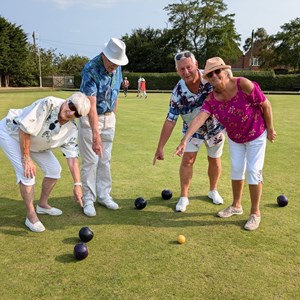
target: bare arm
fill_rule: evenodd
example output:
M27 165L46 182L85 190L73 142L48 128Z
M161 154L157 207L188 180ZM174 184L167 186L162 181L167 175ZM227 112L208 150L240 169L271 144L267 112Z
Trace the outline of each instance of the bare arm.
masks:
M24 176L30 178L34 178L32 177L36 176L36 167L30 157L30 135L19 129L19 140L21 153L23 168L24 166Z
M116 113L118 106L118 100L117 98L115 108L113 112L116 114Z
M266 123L267 131L267 137L270 142L273 143L277 135L275 129L274 131L273 122L273 118L271 104L270 102L267 98L261 105L263 111L264 119ZM244 92L250 95L254 87L253 83L249 80L245 78L241 78L241 87Z
M273 118L271 104L269 100L267 98L261 105L261 106L263 110L264 119L266 123L267 131L267 137L270 142L273 143L277 135L275 130L273 126Z
M98 115L96 107L96 96L91 96L87 97L89 98L91 106L90 111L88 115L89 121L92 131L92 137L93 141L92 148L95 153L101 157L102 157L102 143L101 138L99 133L98 122Z
M157 159L158 160L164 160L164 156L163 149L168 140L169 139L176 124L176 122L168 121L170 120L165 120L161 133L157 148L155 153L153 161L153 165L155 165Z
M203 125L210 115L210 114L207 113L203 111L201 111L193 120L190 124L188 129L185 135L176 149L175 154L181 157L183 156L186 145L187 142L190 137Z
M73 178L74 182L74 187L73 192L75 201L82 207L83 206L82 201L82 194L83 196L82 189L80 175L80 170L78 160L78 158L67 158L67 162L68 166Z

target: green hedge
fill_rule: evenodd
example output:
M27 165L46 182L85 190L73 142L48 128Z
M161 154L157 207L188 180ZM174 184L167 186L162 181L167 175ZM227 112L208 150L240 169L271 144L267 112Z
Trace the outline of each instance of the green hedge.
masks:
M274 71L233 71L233 75L237 77L242 76L248 78L249 80L256 81L261 86L262 90L273 91L300 91L300 74L292 75L275 75ZM122 77L127 77L130 83L129 90L137 90L137 86L139 77L141 76L145 78L147 90L156 91L172 90L179 80L179 77L176 72L164 73L146 73L128 72L124 72ZM76 88L80 87L81 78L80 74L74 75L74 83Z

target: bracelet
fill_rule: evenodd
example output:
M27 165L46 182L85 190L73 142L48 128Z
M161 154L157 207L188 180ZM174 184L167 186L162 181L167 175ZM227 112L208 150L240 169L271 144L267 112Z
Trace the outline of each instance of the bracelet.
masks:
M74 186L82 186L82 183L80 182L76 182L75 181Z

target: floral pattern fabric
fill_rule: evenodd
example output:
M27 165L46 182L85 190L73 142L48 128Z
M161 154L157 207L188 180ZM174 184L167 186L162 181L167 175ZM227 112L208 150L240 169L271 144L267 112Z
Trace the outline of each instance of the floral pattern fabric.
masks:
M240 87L240 77L237 81L238 90L237 94L233 98L228 101L224 101L224 102L216 100L213 94L211 94L211 98L204 103L201 110L210 114L214 114L219 121L224 125L229 138L237 143L245 143L257 139L266 129L266 125L263 116L261 105L265 100L266 98L259 86L256 82L253 81L254 87L250 95L245 94Z
M98 116L107 112L111 112L115 109L118 96L123 79L120 65L111 75L106 70L100 54L94 58L85 64L81 74L82 76L82 80L80 90L83 93L88 96L96 96L97 100L97 110Z
M79 156L77 141L78 132L76 124L74 121L70 121L63 125L60 125L58 119L60 108L65 101L66 100L50 96L36 101L29 106L22 109L10 109L6 118L6 124L8 132L13 138L19 141L19 128L26 133L30 135L30 151L36 152L40 152L60 147L61 150L66 158L77 157Z
M189 125L193 119L199 112L202 106L204 101L208 95L212 90L211 85L205 80L201 77L201 81L199 89L197 93L195 94L190 91L182 78L173 89L172 93L169 106L169 111L167 116L167 120L177 122L179 116L181 116L183 123L182 134L185 135ZM208 140L217 135L224 130L224 126L220 124L218 120L212 116L207 119L207 120L203 126L199 128L197 132L193 134L192 138L196 138L204 140ZM197 71L203 73L201 69Z

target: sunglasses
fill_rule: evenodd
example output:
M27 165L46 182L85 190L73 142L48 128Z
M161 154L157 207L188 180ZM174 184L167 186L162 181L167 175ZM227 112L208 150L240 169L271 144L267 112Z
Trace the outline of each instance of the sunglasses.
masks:
M70 99L68 102L68 106L70 110L75 112L75 114L74 114L76 118L80 118L81 116L78 112L75 105L74 104Z
M209 72L206 76L207 78L211 78L213 75L214 72L216 75L219 75L222 70L223 69L218 69L216 70L215 70L211 72Z
M192 53L188 51L187 52L183 52L176 55L175 58L177 61L181 60L182 57L188 58L192 56Z

